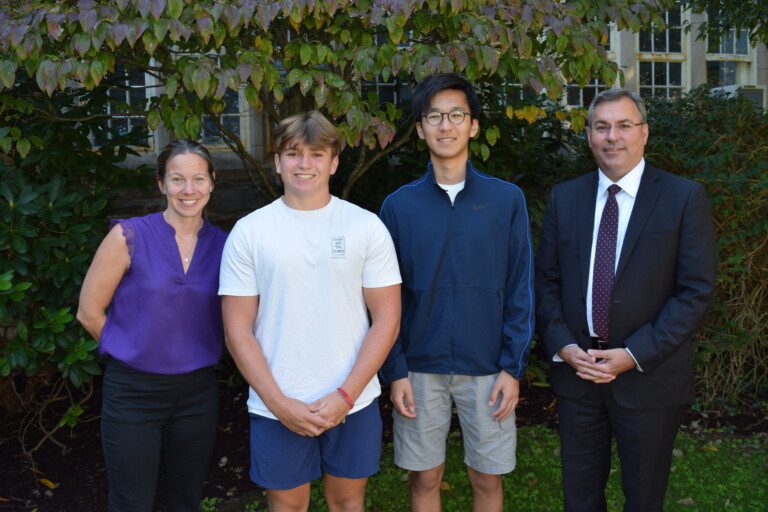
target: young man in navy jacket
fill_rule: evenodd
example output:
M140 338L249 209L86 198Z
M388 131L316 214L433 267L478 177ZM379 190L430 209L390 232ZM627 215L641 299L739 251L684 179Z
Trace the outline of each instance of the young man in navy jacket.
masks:
M452 402L457 408L464 439L465 462L473 491L473 510L502 511L503 501L501 476L515 468L516 429L514 411L519 399L519 382L525 374L533 329L533 263L529 224L524 196L519 187L477 171L469 160L469 142L478 132L479 101L471 83L462 75L449 73L433 75L415 86L412 103L417 132L429 147L430 161L425 175L391 194L382 205L381 217L393 237L403 280L403 312L400 334L380 373L391 385L391 399L394 405L395 464L412 472L411 503L414 512L440 511L440 486L444 470L446 436L450 429Z

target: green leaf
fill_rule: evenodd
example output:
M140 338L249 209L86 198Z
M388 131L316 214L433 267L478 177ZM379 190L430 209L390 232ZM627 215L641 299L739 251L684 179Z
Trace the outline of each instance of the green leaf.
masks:
M92 375L99 375L102 373L99 364L91 360L87 360L85 361L81 361L79 365L81 370L86 373ZM96 349L87 349L90 351L94 351Z
M27 282L19 282L21 283L17 283L14 285L14 289L18 291L25 291L31 287L33 283Z
M84 83L89 76L90 72L90 67L88 63L84 62L79 62L75 68L74 73L80 83Z
M91 47L91 35L87 33L78 33L73 37L72 42L72 46L75 50L81 57L85 57Z
M403 27L397 24L396 19L392 17L388 17L386 21L387 28L391 39L394 44L399 44L402 39L404 32Z
M39 149L43 149L44 145L42 140L39 136L33 135L29 135L28 139L35 147ZM0 129L0 132L2 132L2 129Z
M481 144L480 146L481 156L483 161L489 160L488 159L490 155L490 148L485 144Z
M302 74L300 81L300 91L305 97L311 88L313 81L312 75L309 71Z
M159 109L153 109L148 112L147 117L147 124L151 130L157 130L161 120L161 114Z
M183 138L182 134L185 133L186 126L185 124L186 116L186 111L180 108L177 108L171 112L171 120L172 128L176 133L176 137Z
M298 68L293 68L288 74L286 78L286 83L288 87L291 87L297 83L302 76L302 71Z
M214 38L214 43L217 48L223 46L224 41L227 35L227 31L225 26L221 23L217 23L213 25L212 33Z
M249 83L245 89L244 95L247 102L251 105L257 108L261 106L261 102L258 91L253 85L254 84Z
M12 88L15 82L15 73L17 68L17 64L9 60L5 60L0 63L0 80L6 88Z
M230 5L225 9L224 14L224 21L228 30L230 34L235 35L237 31L237 27L240 21L241 16L240 9L234 5Z
M387 102L386 105L387 114L387 118L391 121L393 121L396 119L397 111L396 107L393 103Z
M316 45L317 61L320 65L321 64L327 61L330 53L328 48L324 45Z
M487 141L490 146L494 146L497 141L499 133L498 134L498 129L496 126L492 126L485 131L485 136Z
M16 146L19 153L22 158L26 158L26 157L29 152L31 148L31 142L27 139L21 139L17 142Z
M275 100L279 105L284 99L284 93L285 95L283 88L279 85L272 90L272 92Z
M155 20L159 19L165 7L166 0L151 0L149 8L151 13Z
M159 43L159 42L154 33L150 31L145 31L142 37L142 41L145 49L148 55L152 56L154 53Z
M166 83L166 94L169 98L173 98L177 92L178 88L179 74L173 74L167 78Z
M168 16L173 19L178 19L183 11L184 4L184 0L167 0L166 4Z
M99 60L94 60L90 65L90 75L95 85L98 85L104 77L106 73L105 65Z
M39 196L39 192L38 192L29 186L25 186L21 191L16 202L17 207L18 206L27 204L35 199ZM29 145L29 142L27 139L23 139L19 141L19 144L26 141Z
M15 362L15 366L22 367L22 368L26 367L28 363L28 359L26 351L24 348L18 348L13 351L11 355L11 359Z
M210 15L204 15L197 19L197 24L198 32L202 39L204 44L207 44L213 31L213 24Z
M193 73L192 78L193 85L195 93L197 94L198 98L203 99L206 95L208 91L210 84L210 74L208 70L203 67L197 67Z
M12 368L13 368L10 358L4 357L0 359L0 376L4 377L8 377Z
M22 340L27 341L29 337L29 332L25 322L21 321L17 323L17 333L18 337Z
M169 30L170 20L166 18L162 18L157 20L152 23L153 31L155 36L158 41L162 41L165 37Z
M13 145L13 141L14 140L9 137L2 137L4 138L0 138L0 150L7 154L12 150Z
M50 96L52 95L53 91L57 85L57 82L55 74L55 63L47 60L39 64L35 77L37 83L41 90L43 90Z
M188 117L185 124L186 130L188 137L193 138L197 138L201 125L200 119L197 115L193 114Z
M69 367L69 378L73 385L77 387L81 386L83 382L83 376L78 367L73 365Z
M308 44L302 44L300 48L300 57L302 65L305 66L310 62L312 58L313 52L312 46Z

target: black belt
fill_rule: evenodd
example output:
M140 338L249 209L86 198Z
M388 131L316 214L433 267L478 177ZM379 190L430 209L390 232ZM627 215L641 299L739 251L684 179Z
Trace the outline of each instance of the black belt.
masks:
M596 350L607 350L608 348L608 341L602 339L598 337L590 337L592 348Z

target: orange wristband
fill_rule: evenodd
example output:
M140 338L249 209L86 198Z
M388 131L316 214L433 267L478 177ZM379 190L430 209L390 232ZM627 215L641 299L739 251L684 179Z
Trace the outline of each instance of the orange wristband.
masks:
M337 391L343 399L348 405L351 410L354 406L354 402L349 395L343 388L339 387Z

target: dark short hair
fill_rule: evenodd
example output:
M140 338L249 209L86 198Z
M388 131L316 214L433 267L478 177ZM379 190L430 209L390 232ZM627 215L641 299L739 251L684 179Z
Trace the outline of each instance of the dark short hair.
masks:
M279 154L290 145L303 144L313 149L330 148L334 157L341 153L342 141L337 128L322 114L318 110L313 110L291 116L280 122L274 133L273 140L276 154Z
M458 90L464 92L470 111L469 113L472 119L478 119L480 110L480 103L477 94L473 85L465 76L457 73L441 73L430 76L416 85L413 90L412 95L412 109L415 122L419 122L422 116L428 112L432 98L438 93L444 90Z
M591 128L594 111L599 104L605 102L610 102L619 100L623 98L629 98L634 102L640 116L640 123L647 123L647 115L644 101L638 94L622 89L608 89L601 92L594 97L590 105L588 110L587 125Z
M184 154L195 154L207 162L209 176L213 181L215 169L212 158L208 150L200 143L191 139L177 139L165 146L159 155L157 161L157 175L158 179L163 180L165 176L167 168L167 164L169 160L176 156Z

